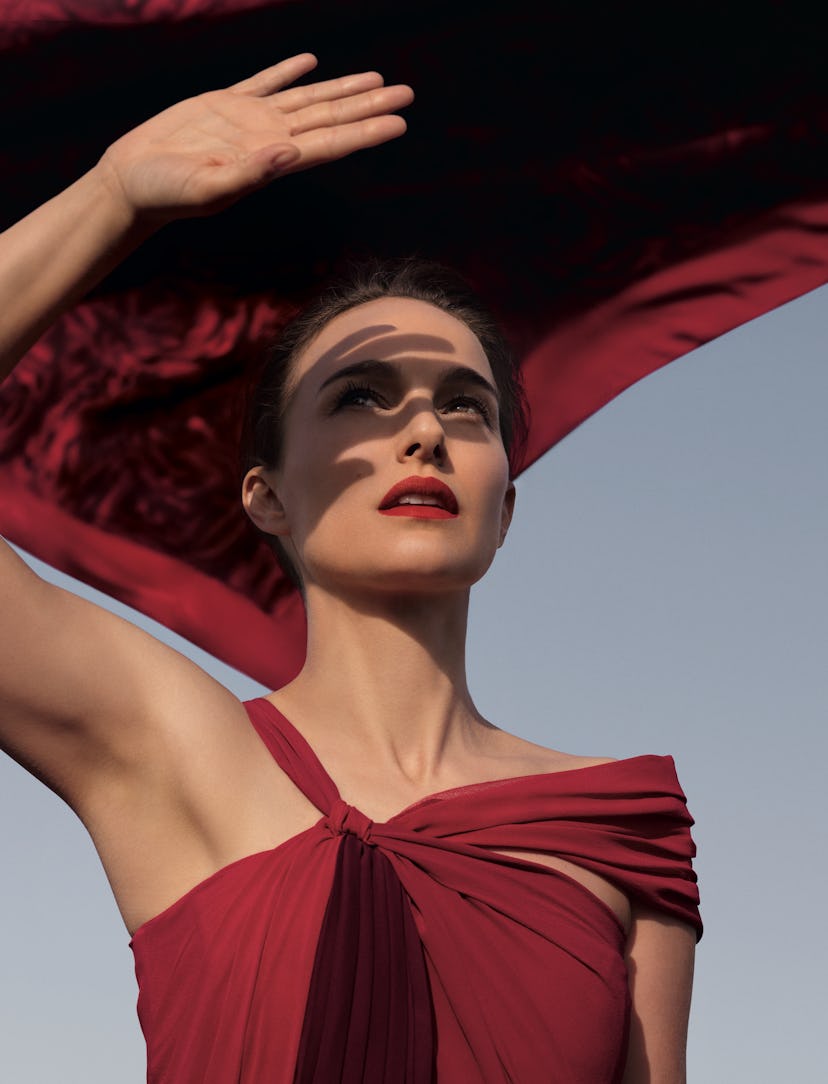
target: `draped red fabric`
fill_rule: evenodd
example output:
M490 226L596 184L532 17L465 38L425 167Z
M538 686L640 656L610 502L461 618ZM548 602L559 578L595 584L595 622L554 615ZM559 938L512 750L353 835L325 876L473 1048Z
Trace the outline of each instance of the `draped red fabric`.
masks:
M275 848L244 857L215 872L137 930L132 941L139 987L138 1011L147 1044L148 1084L298 1084L305 1081L478 1082L536 1081L539 1071L566 1084L621 1084L631 1018L624 928L615 913L582 882L535 859L553 853L616 884L630 898L701 931L689 814L671 757L645 756L557 772L490 780L427 795L379 823L346 801L302 734L265 698L245 704L252 725L279 766L319 813L318 821Z
M293 1084L326 1084L333 1079L346 1084L360 1084L364 1081L392 1080L401 1084L432 1084L434 1077L434 1026L428 976L422 947L408 899L391 864L380 850L366 844L355 833L343 830L330 897L327 902L312 970Z
M0 391L0 532L32 553L135 606L270 686L281 685L302 665L305 632L301 605L239 509L236 445L246 384L255 373L263 344L324 275L352 255L421 253L461 269L500 316L522 359L532 411L527 465L626 387L704 342L828 280L828 73L821 52L827 14L757 1L749 15L698 6L691 26L654 19L645 5L553 4L338 3L334 0L41 0L26 4L0 0L2 223L8 224L85 170L118 133L178 98L234 81L291 53L311 48L320 55L322 76L372 67L417 89L406 138L341 163L285 180L214 219L180 223L155 238L46 334Z

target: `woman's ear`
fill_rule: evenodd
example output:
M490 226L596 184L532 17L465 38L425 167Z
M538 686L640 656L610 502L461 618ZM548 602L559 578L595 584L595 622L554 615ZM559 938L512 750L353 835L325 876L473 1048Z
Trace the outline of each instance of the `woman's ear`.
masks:
M516 489L513 483L509 482L504 498L501 515L501 524L498 548L500 548L505 540L513 515L516 496Z
M257 465L247 472L242 483L242 502L247 514L257 528L270 535L282 536L290 533L286 512L278 494L276 472Z

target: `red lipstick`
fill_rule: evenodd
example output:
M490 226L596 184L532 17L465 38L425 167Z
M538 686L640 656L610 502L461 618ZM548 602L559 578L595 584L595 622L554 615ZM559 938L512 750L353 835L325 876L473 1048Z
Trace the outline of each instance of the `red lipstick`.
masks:
M427 519L444 519L457 517L458 511L458 503L452 490L442 481L431 477L413 476L396 483L382 499L378 509L382 514L394 516L405 516Z

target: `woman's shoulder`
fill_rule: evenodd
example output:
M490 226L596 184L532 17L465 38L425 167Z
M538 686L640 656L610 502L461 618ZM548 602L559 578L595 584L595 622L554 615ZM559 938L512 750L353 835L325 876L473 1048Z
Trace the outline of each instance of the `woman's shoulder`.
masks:
M684 798L672 756L657 754L641 754L619 757L573 753L542 745L496 727L492 727L490 754L501 761L504 775L520 776L561 773L607 765L617 765L619 774L615 777L619 783L634 780L640 783L646 779L647 783Z
M615 762L617 758L597 755L586 755L570 753L536 743L494 726L492 740L493 753L504 761L508 761L515 770L510 773L516 776L523 775L556 773L591 767Z

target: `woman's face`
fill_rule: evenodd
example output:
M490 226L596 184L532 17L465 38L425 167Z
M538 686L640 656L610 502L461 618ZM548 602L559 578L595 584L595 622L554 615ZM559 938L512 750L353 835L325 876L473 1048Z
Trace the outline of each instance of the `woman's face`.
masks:
M477 338L464 323L430 304L405 298L383 298L352 308L331 321L299 357L289 385L282 462L276 470L257 469L272 489L270 521L259 526L281 536L307 585L365 591L426 591L468 587L484 574L508 529L514 497L498 423L498 397L489 363Z

